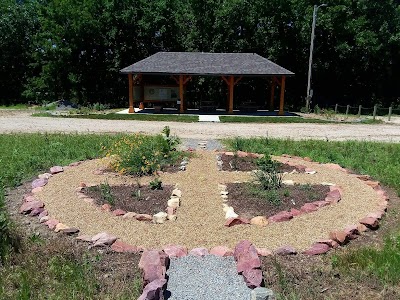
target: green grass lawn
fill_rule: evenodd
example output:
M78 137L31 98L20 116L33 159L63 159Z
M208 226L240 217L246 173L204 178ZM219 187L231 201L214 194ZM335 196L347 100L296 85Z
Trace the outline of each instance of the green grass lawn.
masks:
M198 122L198 116L186 115L181 115L147 114L129 114L131 115L123 114L118 114L114 113L102 114L77 115L69 115L55 116L48 113L36 113L31 116L46 117L51 117L74 118L92 119L107 120L130 120L147 121L180 122L184 122L189 123L194 122Z
M308 119L300 117L274 117L266 116L268 117L256 116L220 116L220 121L224 123L333 123L333 121L324 120L318 119Z

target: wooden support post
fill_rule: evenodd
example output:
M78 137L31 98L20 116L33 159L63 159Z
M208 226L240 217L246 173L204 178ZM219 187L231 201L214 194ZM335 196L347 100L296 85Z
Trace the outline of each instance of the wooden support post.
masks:
M335 104L335 114L337 114L338 108L338 104Z
M347 105L346 110L346 119L348 117L350 105Z
M274 110L274 105L275 89L275 81L276 80L272 79L270 85L271 90L270 92L270 96L269 111L273 112Z
M279 115L284 115L284 102L285 86L285 82L286 76L282 76L281 82L280 101L279 111Z
M133 90L133 76L132 74L128 74L129 86L129 106L128 113L135 113L134 108Z
M234 89L234 76L230 76L229 79L229 100L228 113L231 114L233 113L233 109Z
M392 106L390 106L389 109L388 117L388 121L392 120L391 119L392 111Z
M183 113L184 111L184 102L183 104L184 98L183 100L184 96L183 85L184 78L183 80L183 75L179 75L179 91L180 107L180 113Z
M359 105L358 114L359 119L361 117L362 105Z
M377 119L376 118L377 110L377 105L374 105L373 116L373 120Z

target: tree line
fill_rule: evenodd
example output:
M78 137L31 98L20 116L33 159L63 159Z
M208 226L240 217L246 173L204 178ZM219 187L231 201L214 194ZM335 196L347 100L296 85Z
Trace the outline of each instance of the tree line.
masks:
M0 8L0 104L35 102L40 103L64 99L81 104L100 102L127 106L127 78L118 73L120 69L159 51L249 52L254 52L267 58L294 72L296 76L287 80L287 102L294 108L304 107L306 91L311 25L314 5L322 2L309 0L125 0L1 0ZM400 105L400 0L326 0L327 7L319 9L316 29L312 83L314 102L322 106L335 103L371 105L377 103L386 106L391 104ZM260 84L256 81L248 83L253 88ZM210 87L205 93L213 94Z

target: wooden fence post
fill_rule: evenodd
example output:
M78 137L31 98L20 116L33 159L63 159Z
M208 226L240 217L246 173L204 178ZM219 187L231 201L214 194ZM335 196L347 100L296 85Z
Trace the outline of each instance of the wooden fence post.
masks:
M373 120L377 119L376 118L377 110L377 105L374 105L373 116Z
M392 106L389 107L388 121L392 120L391 119L392 111Z
M338 106L338 104L335 104L335 114L337 114Z
M361 116L362 105L359 105L358 116L359 119Z
M347 105L346 110L346 119L348 116L350 105Z

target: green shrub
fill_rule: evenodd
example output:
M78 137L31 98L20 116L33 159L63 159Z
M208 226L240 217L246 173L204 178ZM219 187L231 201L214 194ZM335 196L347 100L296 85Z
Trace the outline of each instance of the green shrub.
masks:
M156 178L149 183L151 189L154 190L161 190L162 188L162 182L158 177Z
M256 170L256 171L251 174L253 174L254 182L260 185L263 190L275 190L281 187L282 183L282 174L279 173L275 170L268 171Z
M175 150L176 146L179 142L179 138L171 137L168 130L165 135L147 136L136 134L122 137L109 147L104 147L106 157L111 157L110 164L114 170L123 174L128 174L137 176L141 176L151 174L165 166L176 162L180 154L179 152Z
M109 204L113 206L115 203L114 196L112 195L111 188L108 182L106 181L105 183L101 183L100 186L100 191L102 199L108 203Z
M257 159L256 163L259 169L266 172L277 171L278 169L282 164L279 162L271 160L270 156L269 155L265 155L264 157Z

